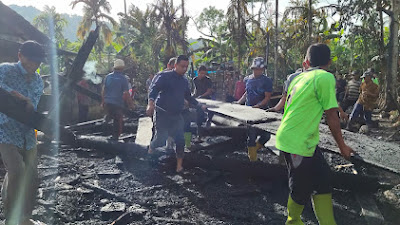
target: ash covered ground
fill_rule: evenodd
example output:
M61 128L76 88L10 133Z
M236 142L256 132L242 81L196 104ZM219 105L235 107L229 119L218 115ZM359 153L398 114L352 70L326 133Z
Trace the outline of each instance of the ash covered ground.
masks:
M160 159L136 158L129 154L121 155L101 152L95 149L75 148L65 145L61 145L58 153L51 151L40 156L39 172L41 180L38 196L38 203L33 217L48 224L203 224L284 224L286 217L286 205L288 194L287 182L279 181L268 181L227 172L197 167L178 174L174 171L174 163ZM367 224L361 214L361 208L353 192L342 190L335 190L333 194L335 215L338 224L363 225ZM385 219L385 224L394 225L400 224L399 207L387 201L384 192L388 190L382 189L375 193L368 193L376 202ZM226 157L247 161L246 150L240 146L222 146L230 151L216 151L212 149L197 154L207 154L213 157ZM398 176L375 168L364 167L360 170L362 174L380 176L383 182L389 181L398 185L400 180ZM334 166L349 164L338 155L324 154L333 169L351 173L350 167L337 168ZM305 224L318 224L310 203L304 208L303 219ZM259 155L260 160L269 163L278 163L278 157L264 148ZM3 180L5 173L4 167L0 168L0 179ZM173 159L173 151L164 153ZM263 174L270 171L258 171ZM5 220L1 213L0 218Z

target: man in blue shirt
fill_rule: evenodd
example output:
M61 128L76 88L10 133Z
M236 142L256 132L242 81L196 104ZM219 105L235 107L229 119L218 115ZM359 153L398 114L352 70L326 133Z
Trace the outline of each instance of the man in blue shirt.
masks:
M113 72L106 76L102 93L102 104L105 109L107 113L106 120L113 119L113 126L112 139L117 141L123 130L123 108L125 107L125 103L131 108L133 108L133 103L132 99L129 94L129 85L128 81L123 73L125 66L124 61L120 59L116 59L114 63L114 72Z
M155 148L164 146L169 134L174 138L176 145L176 150L177 164L176 171L180 173L183 169L182 165L183 161L185 141L184 138L184 123L182 115L184 107L184 100L186 100L192 105L198 106L198 103L191 95L188 81L184 75L186 72L189 64L189 60L187 56L181 55L177 57L175 68L171 71L164 71L157 76L150 87L149 100L148 99L147 113L149 116L153 116L153 121L155 125L155 135L149 147L150 155Z
M29 225L35 223L31 219L33 209L35 205L38 183L36 138L34 129L27 126L9 117L0 112L0 154L7 172L2 187L2 197L4 208L4 213L6 220L6 224L12 224ZM41 77L36 71L45 57L45 53L41 45L33 41L27 41L21 45L18 55L19 63L5 63L0 65L0 87L10 92L17 97L26 102L26 111L37 110L37 106L43 91L44 86Z
M238 101L239 105L244 103L248 106L255 108L259 108L263 109L267 108L273 89L272 80L264 74L264 59L261 57L256 57L253 61L251 68L253 70L253 74L250 75L245 78L244 81L246 85L246 91ZM248 129L248 156L251 161L257 161L257 151L263 147L266 142L270 139L270 134L262 130L250 127Z

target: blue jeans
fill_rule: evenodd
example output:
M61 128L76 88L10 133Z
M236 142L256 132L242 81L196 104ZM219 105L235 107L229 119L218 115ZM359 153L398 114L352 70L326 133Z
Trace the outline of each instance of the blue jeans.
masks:
M154 139L151 141L150 148L153 149L165 146L166 141L169 135L174 138L176 146L176 158L183 158L184 154L184 148L185 144L184 135L184 122L183 117L180 113L174 114L157 109L156 110L153 117L153 121L155 129Z
M248 130L247 145L248 147L252 147L256 146L256 142L257 142L262 145L263 145L269 140L271 136L270 133L267 132L257 128L249 127L248 126ZM258 141L257 139L258 137Z
M355 104L353 110L350 116L350 121L358 117L363 113L364 115L365 120L367 125L371 125L372 123L372 111L366 110L364 108L362 104L356 103Z
M200 128L205 121L207 125L205 126L210 126L211 124L212 118L214 114L213 112L209 111L204 111L201 107L197 107L196 111L197 115L197 117L196 121L198 128L199 126Z

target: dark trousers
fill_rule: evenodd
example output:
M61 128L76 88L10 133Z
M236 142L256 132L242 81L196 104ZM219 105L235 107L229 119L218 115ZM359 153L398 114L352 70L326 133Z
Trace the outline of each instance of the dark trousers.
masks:
M248 127L247 145L248 147L252 147L256 146L256 142L257 142L262 145L263 145L269 140L271 136L270 133L264 131L260 129L252 127Z
M346 111L349 107L354 105L356 103L357 99L353 100L352 100L344 99L346 100L342 100L344 101L340 103L341 108L342 106L343 111Z
M171 113L156 109L156 110L153 116L153 122L155 129L153 140L151 141L150 148L153 149L164 146L169 136L173 137L175 141L176 147L176 158L183 158L184 154L184 148L185 144L184 135L184 122L183 117L180 113L176 114L171 114Z
M88 105L78 104L79 116L79 122L83 122L88 120L89 105L88 107Z
M300 205L304 205L310 200L310 196L315 192L318 194L327 194L332 192L332 188L331 179L332 173L328 165L321 152L317 147L312 157L305 157L297 155L284 152L284 155L289 174L289 182L290 194L293 200Z
M364 118L366 122L367 125L371 125L372 123L372 111L366 110L364 108L362 104L356 103L354 106L353 110L350 116L350 120L351 122L354 118L358 118L361 114L364 114Z
M113 138L118 138L121 134L123 130L123 113L122 108L116 105L112 104L106 104L105 107L107 114L106 120L108 121L111 119L113 119L113 127L112 134Z
M211 124L212 118L214 114L213 112L207 111L208 112L204 111L201 107L199 107L196 109L197 117L196 122L198 127L201 127L204 122L206 122L207 126L210 126Z

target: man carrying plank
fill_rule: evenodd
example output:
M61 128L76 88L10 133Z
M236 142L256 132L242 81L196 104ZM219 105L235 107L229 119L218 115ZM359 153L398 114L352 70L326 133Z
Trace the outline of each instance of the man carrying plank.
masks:
M309 69L295 77L289 85L283 118L276 136L276 147L283 152L289 172L289 183L290 193L287 207L288 211L287 225L303 225L300 217L307 201L312 196L314 211L318 220L320 225L336 225L333 213L332 198L331 171L321 152L317 147L319 140L319 125L323 113L325 112L330 129L335 139L344 158L349 159L354 150L345 144L342 137L339 118L337 113L338 109L338 105L335 93L335 77L330 73L326 71L331 62L330 55L330 50L328 46L324 44L314 44L309 47L304 62Z
M253 70L253 74L247 76L244 80L246 88L246 91L243 95L236 103L242 104L244 103L248 106L255 108L259 108L263 109L268 108L268 104L270 100L273 89L273 85L272 81L268 76L264 75L265 66L264 63L264 59L261 57L256 57L253 61L251 68ZM257 161L257 151L263 147L266 142L270 139L270 134L264 131L252 127L248 127L248 138L247 142L248 150L248 156L251 161Z
M36 194L39 182L38 178L37 165L38 161L37 156L36 138L34 129L27 126L9 117L4 114L0 113L0 154L7 172L2 187L2 197L4 208L4 212L6 220L5 224L33 225L40 223L31 219L36 200ZM21 45L18 55L19 63L6 63L0 65L0 87L11 93L25 103L27 111L37 110L37 106L43 91L44 86L40 75L36 72L40 65L45 60L45 52L42 46L34 41L27 41Z

